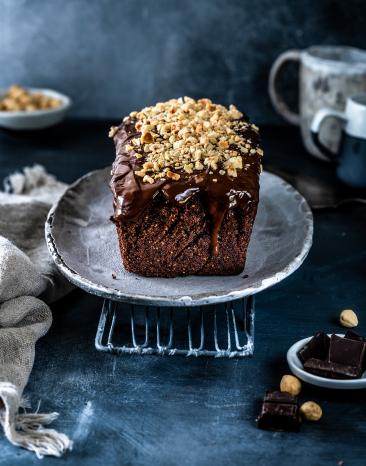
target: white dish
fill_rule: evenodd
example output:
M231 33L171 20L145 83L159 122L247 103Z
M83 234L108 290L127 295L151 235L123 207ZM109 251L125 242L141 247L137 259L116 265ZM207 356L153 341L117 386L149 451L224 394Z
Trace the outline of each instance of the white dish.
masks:
M346 380L329 379L311 374L305 371L302 364L297 355L298 351L313 337L308 337L297 342L288 349L287 356L287 361L291 371L295 375L300 379L310 384L326 388L337 389L362 389L366 388L366 371L360 379ZM344 337L344 334L336 334L341 337Z
M148 278L126 272L122 265L115 226L108 219L113 214L112 195L108 184L110 180L110 166L108 168L88 174L71 185L50 212L46 224L46 236L48 247L55 262L60 270L71 282L89 292L117 301L125 301L136 304L166 306L196 306L224 302L249 296L276 284L294 272L302 263L307 255L312 243L313 221L310 209L304 198L281 178L266 172L262 172L259 208L249 246L245 270L238 275L228 276L195 276L171 278ZM117 275L113 279L112 272Z
M68 110L71 105L71 101L69 97L53 90L36 88L27 88L28 91L32 92L38 92L50 97L58 99L62 102L60 106L54 108L25 112L27 111L0 111L0 127L15 130L34 130L46 128L54 125L62 121L65 117ZM0 95L4 94L0 91Z

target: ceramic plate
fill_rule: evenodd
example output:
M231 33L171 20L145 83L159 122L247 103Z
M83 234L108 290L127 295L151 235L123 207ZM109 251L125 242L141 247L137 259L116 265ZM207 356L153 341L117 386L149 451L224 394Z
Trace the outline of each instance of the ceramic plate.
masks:
M108 186L110 175L110 167L86 175L71 185L56 205L51 209L46 224L46 238L49 249L55 262L61 271L72 283L89 292L107 298L139 304L167 306L194 306L228 301L254 294L279 282L295 271L303 262L312 244L313 222L311 211L305 199L287 183L277 176L264 172L261 177L260 203L248 251L246 267L241 274L233 276L195 276L172 278L147 278L126 272L122 265L115 228L108 218L112 215L112 196ZM118 278L113 279L113 271Z
M329 379L311 374L305 371L302 364L297 355L297 352L313 337L308 337L297 342L291 346L287 353L287 361L291 370L297 377L306 382L320 387L338 389L361 389L366 388L366 371L363 375L361 379L347 380L337 380ZM337 336L344 337L344 333Z

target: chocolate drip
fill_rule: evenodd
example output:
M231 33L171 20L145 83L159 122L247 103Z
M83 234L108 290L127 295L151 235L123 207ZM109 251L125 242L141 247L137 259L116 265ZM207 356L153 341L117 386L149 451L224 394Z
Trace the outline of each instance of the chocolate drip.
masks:
M179 172L181 177L177 182L169 179L161 179L152 184L145 183L134 172L141 169L144 159L138 159L126 148L130 140L141 135L134 129L134 122L132 120L122 123L114 137L117 155L112 170L111 188L114 196L114 222L127 222L136 220L152 201L155 196L160 192L171 202L179 205L185 202L194 195L200 195L203 202L212 220L211 241L213 254L218 255L219 232L221 224L228 209L237 206L248 210L253 202L257 204L259 195L258 176L260 172L260 157L256 154L247 154L241 153L243 160L243 169L237 171L238 176L234 178L227 175L221 175L216 171L210 174L208 169L191 174ZM251 140L251 145L255 147L259 146L259 137L257 132L249 127L237 133Z

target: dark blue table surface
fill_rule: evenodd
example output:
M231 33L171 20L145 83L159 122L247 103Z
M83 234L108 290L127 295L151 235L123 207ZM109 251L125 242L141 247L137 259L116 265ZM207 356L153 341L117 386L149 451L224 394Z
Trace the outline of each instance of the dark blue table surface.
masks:
M324 416L319 423L304 423L300 433L277 433L258 430L254 424L265 389L278 387L281 376L288 371L284 354L292 343L321 329L331 332L342 332L337 320L340 309L352 307L358 313L361 333L366 334L366 243L365 238L366 206L349 205L338 209L315 211L315 230L312 250L301 268L282 283L258 295L256 303L256 331L255 356L250 360L143 356L127 356L117 357L97 352L94 347L94 338L102 301L77 289L53 306L54 322L51 331L38 343L35 365L25 393L35 407L40 399L42 411L60 411L60 417L54 427L69 434L75 441L74 451L61 459L45 458L41 464L94 465L268 465L338 465L366 465L366 391L332 391L304 385L301 399L318 401L323 408ZM0 177L16 169L38 162L67 183L89 171L110 164L115 156L112 145L106 136L110 122L72 121L47 131L35 133L0 133ZM262 133L266 151L265 164L275 171L301 174L315 178L331 186L336 185L332 167L309 157L302 147L298 131L291 128L263 128ZM10 446L0 435L0 465L26 465L39 464L33 453Z

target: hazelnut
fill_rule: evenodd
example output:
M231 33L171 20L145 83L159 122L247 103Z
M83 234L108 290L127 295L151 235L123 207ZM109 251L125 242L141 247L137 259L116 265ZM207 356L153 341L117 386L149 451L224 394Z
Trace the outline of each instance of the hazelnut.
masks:
M229 144L227 140L224 140L220 141L218 145L221 150L225 150L229 148Z
M149 175L145 175L143 178L143 182L147 183L152 184L154 183L154 179L150 176Z
M305 419L309 421L318 421L322 416L322 408L316 403L312 401L308 401L304 403L300 406L300 411Z
M176 181L180 179L180 175L169 170L166 174L168 178L170 178Z
M31 92L17 85L13 85L7 90L2 98L0 98L0 109L7 111L35 111L41 109L54 108L59 106L63 103L58 99L52 98L43 94Z
M137 170L139 171L135 171L135 174L140 177L144 177L146 175L146 171L144 170Z
M280 388L281 392L285 392L289 393L294 396L298 395L300 393L301 389L301 383L299 379L292 375L284 375L281 380L280 384Z
M342 326L349 328L357 327L358 323L358 319L356 314L353 310L349 309L345 309L340 313L339 320Z
M143 165L143 169L146 170L150 170L154 168L154 164L151 162L145 162Z
M152 133L148 132L144 133L143 133L141 137L141 142L145 144L148 144L153 142L153 137Z
M108 136L110 138L114 137L114 136L118 131L119 128L116 126L111 126L109 131Z

